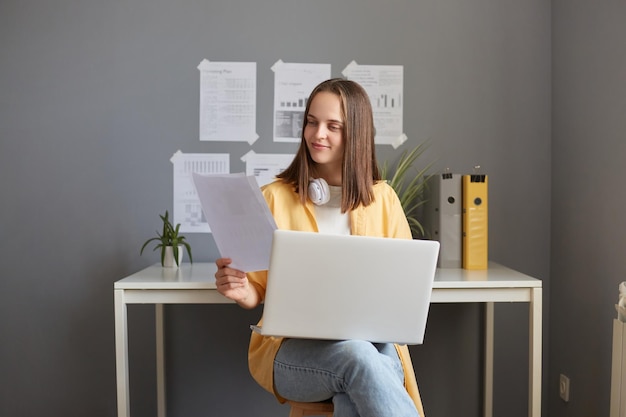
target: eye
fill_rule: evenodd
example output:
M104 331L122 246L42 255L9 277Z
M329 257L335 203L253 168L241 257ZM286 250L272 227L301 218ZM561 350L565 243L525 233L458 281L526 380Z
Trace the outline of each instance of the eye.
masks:
M330 124L329 127L330 130L333 131L340 131L342 128L342 126L337 124Z
M315 120L311 119L307 119L307 125L317 126L317 122Z

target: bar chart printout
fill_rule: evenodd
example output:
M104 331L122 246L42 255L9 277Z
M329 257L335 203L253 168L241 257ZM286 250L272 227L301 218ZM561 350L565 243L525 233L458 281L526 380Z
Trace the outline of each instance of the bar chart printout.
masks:
M359 65L353 61L344 69L343 73L348 79L358 82L367 92L371 102L374 115L374 123L376 127L376 135L375 140L376 144L390 144L396 148L406 140L403 130L403 66L397 65Z
M280 60L271 67L275 73L274 108L274 142L291 142L298 143L301 139L303 116L306 106L308 97L315 86L326 79L330 78L331 70L330 64L311 64L285 63Z
M207 221L203 214L201 204L194 185L192 177L192 173L207 174L228 174L230 171L230 154L209 154L191 153L187 154L177 151L170 160L173 164L173 182L174 186L173 195L173 205L174 209L173 216L173 225L180 223L180 232L193 233L210 233L211 231Z

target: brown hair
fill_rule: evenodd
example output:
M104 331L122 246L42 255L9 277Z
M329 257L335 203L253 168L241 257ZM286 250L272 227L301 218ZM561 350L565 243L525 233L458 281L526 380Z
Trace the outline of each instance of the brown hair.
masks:
M316 95L321 92L331 92L340 98L342 116L344 120L343 134L344 152L342 164L342 194L341 213L352 210L362 204L366 206L374 201L372 186L381 179L375 153L375 131L371 104L368 96L364 89L356 82L339 78L335 78L323 82L314 88L308 99L303 120L301 143L294 159L286 170L276 176L292 186L299 195L302 203L306 203L309 180L315 176L315 163L311 157L304 139L304 132L307 122L310 105Z

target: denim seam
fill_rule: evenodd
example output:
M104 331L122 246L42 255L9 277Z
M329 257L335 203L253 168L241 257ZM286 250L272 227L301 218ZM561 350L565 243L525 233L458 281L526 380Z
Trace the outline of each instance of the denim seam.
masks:
M297 371L314 374L326 375L335 378L343 383L345 381L340 377L336 374L330 371L310 367L298 366L287 364L275 359L274 364L287 369Z

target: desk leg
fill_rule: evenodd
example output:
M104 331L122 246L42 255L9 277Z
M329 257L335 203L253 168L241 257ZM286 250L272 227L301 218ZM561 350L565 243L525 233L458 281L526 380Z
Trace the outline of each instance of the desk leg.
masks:
M124 297L124 290L114 290L115 329L116 368L117 395L118 417L130 417L129 392L129 377L128 354L127 310L127 306Z
M165 374L165 358L164 323L164 317L163 304L155 304L155 311L156 333L156 359L157 381L157 413L158 417L165 417L166 413Z
M494 362L494 302L487 302L485 305L485 328L484 367L484 400L483 398L484 409L483 413L484 417L493 417L493 384Z
M532 288L529 317L529 357L529 417L541 417L541 394L542 372L542 288Z

